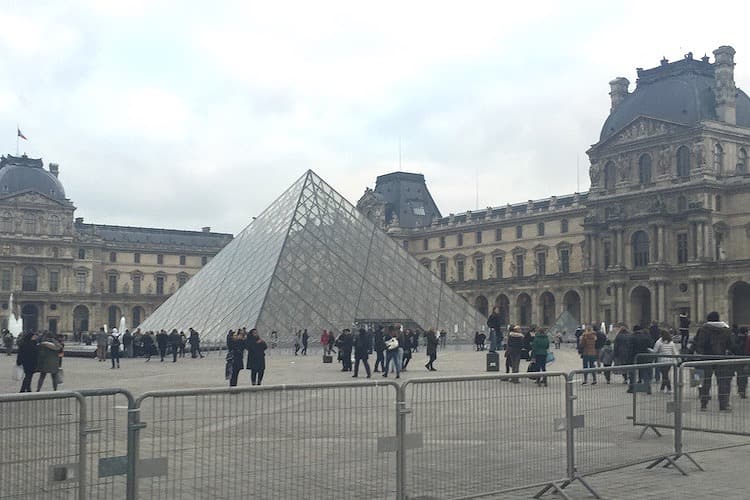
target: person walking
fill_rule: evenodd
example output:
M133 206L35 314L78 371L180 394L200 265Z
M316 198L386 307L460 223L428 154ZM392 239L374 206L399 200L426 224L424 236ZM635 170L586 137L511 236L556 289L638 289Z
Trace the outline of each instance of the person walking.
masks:
M501 330L503 326L503 319L500 312L500 307L495 306L487 321L487 325L490 329L489 335L490 337L490 347L489 352L495 352L502 347L502 337Z
M99 331L96 336L97 348L97 358L100 363L106 360L106 353L108 342L108 336L106 332L104 327L100 327Z
M394 368L393 368L396 373L396 378L400 378L400 374L401 368L398 362L398 351L399 347L398 330L393 324L388 327L388 338L385 343L386 347L386 351L385 366L383 370L383 377L387 377L392 362Z
M631 365L633 360L632 345L632 335L628 330L624 323L618 323L615 327L618 333L616 334L614 342L614 362L616 366L622 366ZM630 375L630 370L623 370L622 372L624 384L628 384Z
M438 337L433 329L429 329L426 335L426 353L428 357L428 363L424 366L430 371L437 371L433 365L437 358Z
M695 353L708 356L724 356L729 351L731 339L731 331L729 325L720 320L718 312L712 311L707 316L706 322L700 327L693 341ZM713 375L716 374L719 405L719 411L732 411L729 402L731 392L732 366L726 365L712 365L703 368L703 382L699 389L701 410L705 412L709 400Z
M638 358L639 354L649 353L653 346L651 338L647 331L637 325L633 327L633 335L631 339L633 362L642 364L650 362L643 357ZM652 380L652 368L639 368L637 371L637 383L646 385L646 394L652 394L651 384ZM628 392L633 393L635 385L635 373L632 369L629 376L630 382Z
M547 355L548 355L550 343L548 335L544 329L540 329L536 333L532 342L532 346L533 358L537 366L539 372L546 372ZM547 386L547 377L540 377L536 379L536 384L540 386Z
M371 337L369 333L364 328L360 328L354 342L354 350L355 360L353 378L357 378L360 362L363 364L365 369L367 378L371 378L371 371L368 360Z
M687 350L689 339L689 329L690 321L688 316L683 312L679 314L678 322L679 320L679 330L681 346L681 352L686 352Z
M200 337L197 331L196 331L191 327L189 330L189 334L188 341L190 344L191 358L195 359L197 357L203 358L204 357L200 349Z
M143 336L142 339L144 354L146 358L145 362L149 362L153 353L155 348L154 339L151 331L147 331Z
M671 356L679 354L677 346L673 342L672 336L668 330L662 329L660 332L660 338L655 342L654 346L651 350L652 353L667 356ZM661 380L660 391L668 393L672 393L672 388L669 376L672 368L671 366L662 366L658 368L661 375ZM657 363L675 363L675 358L667 357L660 357L656 359Z
M111 369L120 368L121 349L121 344L120 335L117 328L113 328L108 338L109 348L110 346Z
M180 336L175 328L170 333L168 337L168 344L171 351L172 357L172 361L173 363L177 361L177 359L181 342Z
M563 338L561 333L558 331L554 336L554 345L556 350L560 350L562 342Z
M413 335L408 328L403 335L401 341L402 348L401 357L401 368L402 372L407 370L407 366L410 361L412 357L412 351Z
M739 328L738 332L732 336L731 347L732 354L739 356L750 356L750 335L748 335L748 328L744 326ZM747 364L739 364L734 366L737 378L737 384L738 394L741 399L746 399L748 376L750 372Z
M248 352L247 363L247 367L250 371L251 379L251 385L261 385L264 376L265 368L265 352L267 349L267 343L260 337L256 328L252 328L248 334L246 347Z
M37 384L37 392L40 392L46 377L49 374L52 381L53 389L56 392L58 384L57 374L60 370L58 353L61 349L61 345L53 335L48 332L44 332L39 346L38 355L38 359L36 368L40 375Z
M243 332L230 330L227 336L228 353L227 353L225 374L229 380L229 386L233 387L237 386L239 372L244 369L243 358L244 351L246 347L246 338Z
M374 345L374 349L376 354L376 360L373 371L376 372L384 371L385 352L386 350L385 336L382 327L378 327L375 333ZM377 368L380 367L380 370Z
M612 366L614 359L614 351L611 340L607 339L599 352L598 359L601 367L608 368ZM603 370L603 374L608 385L611 381L611 370Z
M127 358L132 358L134 354L133 349L133 336L128 328L126 329L122 337L123 348L124 352L124 356Z
M168 335L165 330L161 329L156 335L156 343L159 349L160 361L163 362L165 357L167 353L168 339Z
M352 371L352 363L351 358L353 346L353 338L350 329L344 329L339 337L336 341L336 346L339 350L339 355L342 365L342 372Z
M321 335L320 339L321 347L322 345L323 354L331 354L328 350L328 346L329 334L328 330L324 329Z
M24 375L21 387L20 392L31 392L31 384L33 376L36 370L38 359L38 352L37 335L30 332L22 335L19 341L17 354L16 365L23 367Z
M180 331L179 336L180 336L179 343L179 357L184 359L186 352L187 338L184 332L185 331Z
M519 373L519 368L524 342L524 336L519 326L514 326L508 334L507 342L506 357L507 364L513 373ZM519 378L514 378L509 381L516 384L520 383Z
M591 328L592 327L587 327L585 331L581 336L579 342L579 349L583 362L583 370L596 368L596 362L598 358L596 346L597 340L597 336ZM588 372L584 372L582 385L588 384ZM596 372L592 372L592 385L597 384L596 376Z
M14 339L12 335L8 329L3 330L2 338L5 350L7 356L12 356L12 350Z
M304 330L301 336L301 342L302 348L301 355L306 356L307 354L308 345L309 341L309 335L307 329L304 329Z

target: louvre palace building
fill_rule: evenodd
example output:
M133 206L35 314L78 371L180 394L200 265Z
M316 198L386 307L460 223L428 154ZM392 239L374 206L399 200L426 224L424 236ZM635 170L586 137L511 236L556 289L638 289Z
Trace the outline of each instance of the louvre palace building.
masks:
M63 333L92 331L107 323L112 328L125 316L128 327L136 326L201 268L232 239L231 235L211 232L209 227L196 231L114 226L84 222L83 218L74 218L75 206L67 197L59 178L60 168L52 162L45 168L42 160L24 157L4 156L0 159L0 307L0 326L6 328L9 315L9 296L13 292L15 312L23 317L25 330L47 330Z
M397 172L378 177L375 190L368 189L358 203L359 210L380 225L409 252L485 315L496 305L508 324L550 325L566 310L580 323L625 322L631 326L656 321L675 324L680 312L688 313L694 327L713 309L731 323L750 325L750 175L747 168L750 149L750 97L737 87L734 77L734 49L724 45L713 51L714 58L694 58L691 53L674 62L663 59L657 67L638 70L634 89L624 77L615 78L610 84L611 108L596 143L588 149L590 185L587 193L562 195L445 216L441 215L421 175Z

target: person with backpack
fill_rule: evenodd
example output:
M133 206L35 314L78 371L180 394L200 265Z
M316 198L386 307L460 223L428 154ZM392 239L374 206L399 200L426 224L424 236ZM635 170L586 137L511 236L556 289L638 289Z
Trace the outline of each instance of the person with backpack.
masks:
M110 347L111 369L120 368L121 346L120 335L117 328L113 328L109 336L108 341Z
M598 360L601 367L607 368L611 367L614 361L614 351L611 340L607 339L604 344L604 345L599 351ZM607 384L610 384L611 380L611 370L604 370L603 373Z
M589 369L596 368L595 363L598 358L597 350L596 347L597 337L591 327L587 327L585 331L580 338L579 343L579 353L582 357L584 370ZM586 385L588 382L588 372L584 372L582 385ZM596 372L592 372L592 385L597 385Z
M667 356L672 356L678 354L678 348L674 343L670 332L663 329L660 332L660 338L655 342L654 347L650 350L655 354L659 354ZM660 390L669 393L673 392L669 376L672 366L663 366L658 368L661 373L661 383ZM660 357L656 359L657 363L675 363L675 358L669 357Z
M726 355L730 348L731 338L731 331L729 325L720 320L718 312L712 311L707 316L707 320L699 329L693 341L693 345L696 353L709 356L721 356ZM701 411L705 411L710 397L710 392L713 376L716 374L719 405L719 411L731 411L729 400L731 393L732 365L712 365L703 368L703 382L699 389L701 407Z
M539 372L546 372L547 357L549 350L550 343L548 335L544 329L540 329L535 334L532 343L532 348L533 358ZM536 381L536 385L547 387L547 381L546 377L539 377Z
M748 327L739 327L739 331L732 336L731 347L732 354L738 356L750 356L750 335L748 335ZM748 380L748 375L750 372L748 364L739 364L734 366L737 378L737 384L738 394L741 399L747 399L746 393Z

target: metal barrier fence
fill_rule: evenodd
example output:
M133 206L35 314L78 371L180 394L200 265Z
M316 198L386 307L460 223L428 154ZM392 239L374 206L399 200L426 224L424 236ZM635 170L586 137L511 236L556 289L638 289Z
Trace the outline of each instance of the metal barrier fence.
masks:
M194 499L211 498L339 498L346 497L391 498L397 494L397 475L396 452L399 448L396 409L399 387L395 382L262 386L239 388L148 392L136 400L139 422L136 470L138 498L167 498Z
M416 379L402 385L406 413L405 441L407 477L405 491L408 498L470 498L532 487L549 485L566 480L566 432L555 432L556 422L560 431L565 431L565 373L549 372L544 375L545 385L540 384L542 375L502 375L471 377Z
M87 499L86 482L80 479L87 477L86 466L86 405L83 397L77 392L29 393L13 395L0 395L0 406L2 410L2 426L0 430L0 472L2 476L0 482L0 498L27 499Z

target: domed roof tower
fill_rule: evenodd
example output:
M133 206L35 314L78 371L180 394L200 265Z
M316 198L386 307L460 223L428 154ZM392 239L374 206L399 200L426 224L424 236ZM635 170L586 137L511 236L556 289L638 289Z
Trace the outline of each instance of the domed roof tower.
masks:
M59 168L57 164L49 163L49 170L45 170L42 159L34 159L23 155L19 157L9 155L0 157L0 197L27 191L33 191L60 201L66 200L65 190L58 178Z

